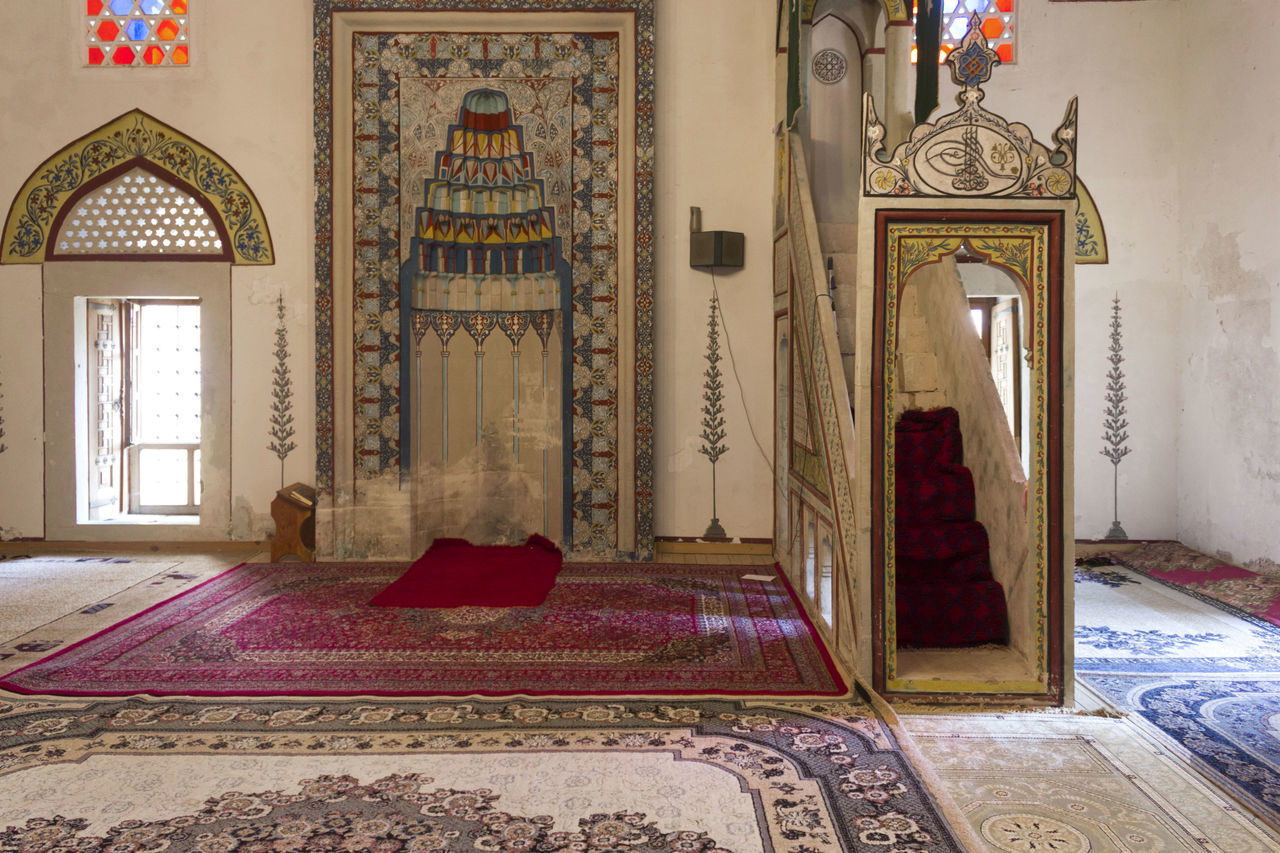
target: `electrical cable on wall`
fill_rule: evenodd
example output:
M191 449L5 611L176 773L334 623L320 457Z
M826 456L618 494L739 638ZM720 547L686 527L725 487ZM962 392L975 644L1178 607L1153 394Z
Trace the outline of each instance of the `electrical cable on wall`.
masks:
M730 332L722 309L720 315L720 323L724 332L726 349L729 355L730 364L738 390L750 434L757 449L770 472L772 482L776 480L777 474L776 460L772 460L765 451L752 421L745 397L745 390L737 366ZM719 302L718 283L714 268L707 268L711 275L714 296ZM788 552L792 550L799 539L800 531L796 530L791 533ZM813 301L815 311L819 299L825 296L833 301L832 294L828 291L815 294Z
M720 317L721 325L724 331L726 347L728 353L731 366L738 389L749 431L760 454L771 474L771 478L776 476L776 469L773 462L764 449L759 439L751 419L745 396L745 392L736 363L729 330L723 311L721 311ZM714 296L719 300L717 281L714 268L711 268L711 276Z

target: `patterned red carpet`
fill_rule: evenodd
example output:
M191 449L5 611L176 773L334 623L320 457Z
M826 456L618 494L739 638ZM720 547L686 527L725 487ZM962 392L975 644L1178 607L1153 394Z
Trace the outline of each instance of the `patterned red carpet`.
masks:
M1280 627L1280 577L1261 574L1194 550L1178 542L1151 542L1127 551L1118 551L1105 555L1115 562L1160 582L1180 589L1196 597L1226 604Z
M405 571L404 564L245 564L3 679L0 688L26 694L80 695L401 695L610 695L837 696L847 688L779 573L759 567L641 564L567 564L544 603L538 607L425 609L372 607L370 600ZM774 577L770 582L745 578L753 574Z

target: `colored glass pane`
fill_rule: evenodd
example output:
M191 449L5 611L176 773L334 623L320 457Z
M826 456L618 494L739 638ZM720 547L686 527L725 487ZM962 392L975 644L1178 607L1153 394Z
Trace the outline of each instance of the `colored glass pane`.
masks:
M1013 62L1015 54L1015 40L1016 14L1014 0L942 0L942 39L940 55L942 59L967 35L970 17L975 14L979 15L981 32L1004 62ZM913 6L913 12L918 15L918 0ZM912 63L916 61L913 54Z
M188 33L186 16L190 5L189 0L85 0L86 18L86 65L185 65L189 63L189 50L185 45L181 51L175 49L176 43L187 42ZM114 46L102 47L94 54L89 49L105 44L127 41L134 45L130 50L123 51Z

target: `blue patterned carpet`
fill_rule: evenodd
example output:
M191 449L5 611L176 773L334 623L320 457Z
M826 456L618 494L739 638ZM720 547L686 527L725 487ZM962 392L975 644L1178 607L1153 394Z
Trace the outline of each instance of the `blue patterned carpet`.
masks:
M1176 743L1196 765L1265 820L1280 827L1280 629L1230 605L1186 593L1117 565L1076 565L1076 676L1115 706L1140 718Z

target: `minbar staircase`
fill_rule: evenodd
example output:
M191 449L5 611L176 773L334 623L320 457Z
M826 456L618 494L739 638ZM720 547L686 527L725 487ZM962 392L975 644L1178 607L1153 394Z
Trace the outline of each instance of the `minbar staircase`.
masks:
M987 530L975 518L975 494L972 474L963 464L963 449L958 414L953 407L927 411L906 411L895 426L896 612L898 646L902 648L925 647L960 647L1007 642L1007 611L1003 589L991 574Z

